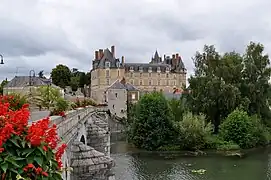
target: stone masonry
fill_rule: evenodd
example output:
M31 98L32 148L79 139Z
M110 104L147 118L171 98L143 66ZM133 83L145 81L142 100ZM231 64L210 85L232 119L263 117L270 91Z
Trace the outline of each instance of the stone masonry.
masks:
M113 180L114 176L111 172L112 167L114 166L114 162L112 158L110 158L110 132L108 126L108 117L106 113L107 109L101 108L89 107L84 108L80 108L72 111L66 112L66 117L54 116L50 116L51 123L57 125L58 136L62 139L62 143L66 143L68 146L62 158L63 166L64 170L62 176L63 180L83 180L87 179L98 180Z

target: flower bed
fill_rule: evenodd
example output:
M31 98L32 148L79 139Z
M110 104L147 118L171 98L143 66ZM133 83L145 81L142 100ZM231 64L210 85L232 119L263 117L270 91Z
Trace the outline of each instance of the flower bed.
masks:
M0 180L17 179L36 179L34 180L43 179L62 179L61 174L61 170L62 164L61 159L67 144L63 144L57 148L57 144L59 144L59 139L57 136L56 125L49 126L50 122L49 117L38 121L29 126L28 125L28 121L30 114L27 103L25 104L15 110L9 102L13 100L13 97L4 96L0 96L0 176Z

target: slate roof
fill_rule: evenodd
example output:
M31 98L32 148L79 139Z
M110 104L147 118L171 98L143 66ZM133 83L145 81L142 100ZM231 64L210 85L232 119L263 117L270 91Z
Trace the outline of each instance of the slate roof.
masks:
M106 62L110 62L110 68L116 68L118 67L117 63L120 63L119 59L114 58L113 55L108 48L103 51L103 55L101 59L99 60L95 60L93 64L94 67L97 68L105 68L105 64Z
M121 83L121 82L120 80L116 80L108 89L126 89L128 91L139 91L138 89L131 84L129 83L124 83L126 84Z
M30 78L29 76L15 76L12 80L8 82L8 83L5 87L5 88L12 87L24 87L29 86ZM45 79L37 77L31 77L31 85L36 86L50 85L51 81L50 79ZM56 86L52 84L52 86L56 87L58 86Z

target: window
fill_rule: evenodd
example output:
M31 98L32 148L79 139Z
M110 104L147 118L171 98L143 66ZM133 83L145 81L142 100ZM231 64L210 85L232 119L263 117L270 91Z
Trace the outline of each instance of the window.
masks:
M108 82L106 82L108 86L109 84L110 86L110 79L105 80Z
M157 71L160 72L161 71L160 67L157 67Z
M160 77L160 73L158 73L158 77Z
M158 86L160 86L160 80L158 80Z
M167 72L166 77L167 78L169 78L169 74Z
M110 68L110 62L106 62L105 64L105 68Z
M106 70L106 77L109 77L110 75L110 74L109 70Z
M176 75L174 73L174 79L176 79Z
M150 79L149 81L149 85L153 84L152 83Z
M151 73L149 73L149 77L151 77Z
M120 62L117 62L116 65L119 69L120 66Z
M140 77L142 77L142 73L140 73Z
M166 80L166 84L168 87L169 83L169 80Z
M140 80L140 85L143 85L142 80Z
M136 98L135 94L133 92L132 96L132 100L135 100Z
M130 82L133 86L134 85L134 81L132 80L130 80Z
M166 71L168 72L169 71L169 67L166 67Z
M130 75L130 77L133 77L133 72L131 72Z
M118 96L118 94L116 92L115 95L116 99Z
M139 71L142 72L143 71L143 67L139 67Z
M175 86L176 85L176 81L173 81L173 85Z
M130 70L134 70L133 65L132 67L131 65Z

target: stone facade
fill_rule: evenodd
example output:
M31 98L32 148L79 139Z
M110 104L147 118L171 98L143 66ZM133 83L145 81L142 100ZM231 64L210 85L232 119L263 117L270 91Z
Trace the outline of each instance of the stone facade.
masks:
M100 103L104 103L106 100L105 90L117 80L120 80L124 77L126 81L133 85L141 91L147 92L157 90L165 92L172 92L176 89L182 90L186 85L186 69L182 60L178 53L171 56L164 55L163 61L156 50L154 56L149 63L126 63L123 55L121 60L115 57L115 47L112 45L111 50L107 49L103 50L95 51L95 58L93 61L93 68L91 71L91 97Z
M61 137L62 141L61 143L66 143L68 146L62 158L63 166L64 170L67 170L73 167L73 171L64 171L61 177L65 180L82 180L86 179L105 180L114 179L111 169L114 164L113 159L110 158L110 134L108 120L108 115L105 113L108 109L89 107L84 108L80 108L66 113L66 118L58 116L50 116L51 124L56 124L58 136ZM100 140L94 142L96 139Z

